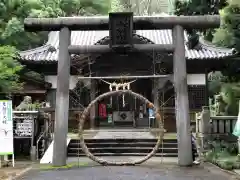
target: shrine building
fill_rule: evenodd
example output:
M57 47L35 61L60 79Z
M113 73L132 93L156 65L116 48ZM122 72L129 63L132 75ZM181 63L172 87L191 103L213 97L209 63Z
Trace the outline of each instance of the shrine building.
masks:
M165 128L168 132L176 132L175 107L174 85L172 84L173 64L173 59L172 54L154 52L150 53L136 52L122 53L112 52L101 54L73 55L71 58L70 92L70 109L82 109L88 105L96 96L109 91L109 83L115 82L118 83L127 83L131 81L130 87L134 92L138 92L153 102L161 107L164 118ZM185 33L185 54L187 61L187 78L189 102L191 117L193 122L195 113L201 111L202 107L208 104L207 77L208 72L215 70L221 70L225 68L227 61L232 60L239 55L234 49L219 48L205 42L201 39L195 42L190 42L186 32ZM103 127L121 127L140 128L149 127L149 116L147 107L131 97L124 97L120 96L107 99L100 103L90 115L94 120L94 128ZM53 109L55 108L57 81L57 67L59 48L59 32L50 32L46 43L40 47L20 52L21 57L20 61L30 69L44 75L46 84L47 83L52 85L43 94ZM172 44L172 30L136 30L133 37L134 44ZM72 31L71 38L72 45L108 45L110 40L108 31ZM160 78L138 78L129 80L119 79L112 79L108 80L104 79L90 79L79 80L79 76L96 76L100 77L113 76L125 76L154 75L167 75Z

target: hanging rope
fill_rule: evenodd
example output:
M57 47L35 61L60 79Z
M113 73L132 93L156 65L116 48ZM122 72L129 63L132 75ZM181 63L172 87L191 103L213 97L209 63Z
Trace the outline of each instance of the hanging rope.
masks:
M165 112L164 111L164 107L166 102L164 103L164 98L165 100L164 96L165 92L163 90L162 95L162 101L163 103L161 104L162 114L162 118L163 128L164 126L164 122L165 118L164 114ZM164 146L163 143L161 144L162 148L161 161L162 164L163 162L163 150ZM169 100L168 98L167 102Z
M107 84L112 85L112 87L116 87L117 84L116 82L111 83L102 79L100 80L104 82ZM130 83L131 84L136 81L138 80L133 80L129 82L126 83L129 84L130 87ZM118 83L118 84L122 84L120 83Z
M116 92L117 91L121 89L124 90L130 90L130 87L131 83L135 82L136 80L131 81L129 82L121 83L117 83L115 82L111 83L102 79L100 80L102 81L109 85L109 90L110 92L114 91L114 87ZM122 94L122 102L123 100L122 104L124 108L126 104L125 103L125 94ZM112 97L110 97L110 103L112 106Z
M86 155L88 157L92 160L100 164L105 165L135 165L140 164L146 161L155 155L159 148L161 143L162 143L164 133L164 129L161 116L158 107L155 108L153 104L147 99L141 95L128 90L120 90L118 91L108 92L101 95L96 98L95 100L91 101L87 108L84 111L80 119L79 126L79 133L80 143L82 150ZM147 105L155 110L155 117L159 128L157 138L157 142L151 152L141 159L137 160L131 162L131 161L122 162L108 161L98 157L94 156L89 150L84 141L83 130L84 124L90 112L90 110L97 102L102 100L103 98L117 94L121 94L123 93L127 93L127 94L137 98Z

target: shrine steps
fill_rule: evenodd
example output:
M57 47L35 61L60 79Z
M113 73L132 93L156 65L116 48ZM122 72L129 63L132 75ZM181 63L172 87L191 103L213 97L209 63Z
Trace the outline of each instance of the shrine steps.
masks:
M145 156L150 152L151 152L157 141L157 139L85 139L85 142L90 152L94 154L96 156ZM157 157L177 157L177 140L175 139L164 139L162 144L160 146L156 154ZM78 157L85 156L81 149L79 140L77 139L71 139L69 144L67 154L68 152L68 157Z

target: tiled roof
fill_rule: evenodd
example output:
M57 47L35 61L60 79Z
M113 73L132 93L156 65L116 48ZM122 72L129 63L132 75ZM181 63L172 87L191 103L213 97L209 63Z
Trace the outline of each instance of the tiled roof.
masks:
M49 32L49 39L47 43L43 46L38 48L20 52L21 57L23 60L38 61L58 61L58 54L59 32ZM185 45L186 53L186 59L217 59L226 57L234 55L232 49L222 49L224 48L219 49L214 47L210 48L208 46L202 45L200 46L200 50L190 49ZM94 45L100 40L110 35L108 31L72 31L71 38L71 45ZM172 30L136 30L136 34L141 36L156 44L172 44ZM187 43L187 36L185 32L185 40Z

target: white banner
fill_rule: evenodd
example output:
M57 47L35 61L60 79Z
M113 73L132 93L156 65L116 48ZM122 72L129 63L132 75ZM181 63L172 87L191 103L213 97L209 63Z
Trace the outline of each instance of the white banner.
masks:
M12 109L12 101L4 100L0 100L0 155L8 155L13 154L13 126Z

